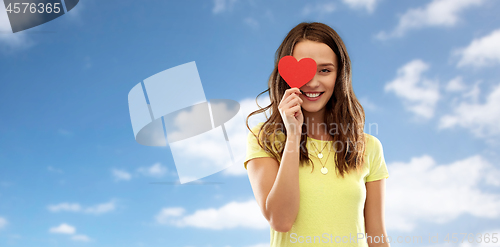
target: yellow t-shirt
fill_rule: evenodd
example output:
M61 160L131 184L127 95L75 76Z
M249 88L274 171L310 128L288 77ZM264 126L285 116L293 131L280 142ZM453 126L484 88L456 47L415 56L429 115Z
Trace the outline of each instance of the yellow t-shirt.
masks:
M332 148L326 147L321 160L329 171L326 175L319 172L322 167L316 154L316 149L312 146L312 142L321 151L329 141L322 141L308 137L307 146L315 170L311 173L312 165L299 166L300 207L296 219L290 231L285 233L276 231L270 227L271 247L302 246L339 246L368 247L365 237L364 212L364 207L366 196L366 190L365 183L389 177L381 143L377 138L366 133L367 137L365 158L367 163L359 174L354 170L342 177L337 172L335 165L335 153ZM247 151L244 163L245 170L249 160L259 157L274 157L269 153L265 152L258 144L254 135L249 132L247 138ZM257 135L264 122L262 122L251 129ZM287 139L282 132L276 139L283 142ZM332 151L325 165L328 154L327 150Z

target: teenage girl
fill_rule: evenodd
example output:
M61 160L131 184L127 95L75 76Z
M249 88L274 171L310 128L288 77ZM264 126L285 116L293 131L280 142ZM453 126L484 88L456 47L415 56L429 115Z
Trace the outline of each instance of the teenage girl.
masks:
M247 154L244 162L255 197L263 215L270 224L271 247L294 246L325 246L388 247L384 218L384 205L385 179L389 177L380 141L376 137L363 132L365 120L364 111L352 89L350 60L343 41L333 29L325 24L315 23L300 23L289 32L276 52L274 71L270 77L268 89L262 93L269 91L271 105L251 113L246 119L247 128L252 131L247 136ZM278 63L281 58L290 54L299 61L304 58L312 58L317 64L316 74L308 83L299 88L291 88L278 73ZM264 112L271 107L270 117L251 129L248 125L248 118L255 114Z

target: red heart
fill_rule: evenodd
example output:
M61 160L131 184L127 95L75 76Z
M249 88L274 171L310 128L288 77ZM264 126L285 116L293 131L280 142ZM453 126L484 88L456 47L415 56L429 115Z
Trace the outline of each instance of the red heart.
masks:
M281 58L278 64L278 71L281 76L287 83L291 88L295 87L299 88L307 83L315 76L317 67L316 62L311 58L304 58L298 61L292 56L285 56Z

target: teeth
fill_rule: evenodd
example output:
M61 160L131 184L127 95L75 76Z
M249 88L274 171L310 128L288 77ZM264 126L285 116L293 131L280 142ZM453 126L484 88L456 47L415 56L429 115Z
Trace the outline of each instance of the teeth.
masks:
M305 93L306 96L309 97L313 98L318 96L322 93L317 93L313 94Z

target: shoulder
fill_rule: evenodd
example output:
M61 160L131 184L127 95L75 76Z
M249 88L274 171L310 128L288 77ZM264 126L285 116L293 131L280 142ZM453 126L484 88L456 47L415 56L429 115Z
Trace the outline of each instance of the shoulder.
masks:
M258 124L253 127L251 127L251 129L253 132L258 131L261 129L264 123L265 122L259 122Z
M248 132L248 138L254 138L258 135L260 130L263 126L264 122L261 122L256 125L250 128L252 130ZM261 135L262 137L262 132Z
M382 144L380 140L376 137L370 134L366 133L363 134L365 134L366 148L367 155L372 155L382 152Z
M372 145L381 145L381 144L380 140L376 137L370 134L366 133L364 133L366 140L366 142Z
M259 132L263 127L265 123L266 122L260 122L253 127L251 127L251 132L248 133L249 136L253 136L259 134ZM275 133L277 133L277 137L278 139L284 137L284 133L280 130L275 131L274 129L273 131L272 129L273 133L267 133L261 132L261 136L265 134L265 136L274 136Z

